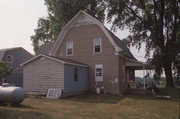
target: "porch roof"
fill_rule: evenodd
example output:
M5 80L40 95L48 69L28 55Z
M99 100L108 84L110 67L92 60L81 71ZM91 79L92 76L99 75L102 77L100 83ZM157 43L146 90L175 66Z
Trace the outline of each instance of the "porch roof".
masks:
M149 64L145 62L141 62L136 60L128 59L126 59L125 63L125 67L128 68L132 68L136 70L149 70L154 68Z

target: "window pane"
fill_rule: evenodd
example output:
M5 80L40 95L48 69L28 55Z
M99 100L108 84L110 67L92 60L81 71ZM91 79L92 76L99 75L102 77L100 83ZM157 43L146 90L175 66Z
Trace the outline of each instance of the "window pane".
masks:
M97 68L96 71L96 76L102 76L102 68Z
M100 46L100 38L96 38L95 41L95 46Z
M73 42L72 41L68 41L67 44L67 48L73 48Z
M72 55L72 49L67 49L67 55Z
M67 49L66 53L67 51L67 55L72 55L73 53L73 41L68 41L67 44L66 48L67 47L66 51Z
M101 52L101 39L99 38L95 38L94 41L94 51L95 53L100 52Z
M95 46L95 52L100 52L100 46Z
M78 69L76 68L74 68L74 81L78 81Z
M8 63L12 63L13 61L13 56L9 55L7 57L7 61Z

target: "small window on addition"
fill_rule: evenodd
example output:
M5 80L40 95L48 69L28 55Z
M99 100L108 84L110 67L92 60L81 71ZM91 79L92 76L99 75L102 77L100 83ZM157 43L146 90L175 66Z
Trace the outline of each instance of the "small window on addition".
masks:
M74 68L74 81L78 81L78 68Z
M7 58L7 63L13 63L13 56L12 55L8 55Z

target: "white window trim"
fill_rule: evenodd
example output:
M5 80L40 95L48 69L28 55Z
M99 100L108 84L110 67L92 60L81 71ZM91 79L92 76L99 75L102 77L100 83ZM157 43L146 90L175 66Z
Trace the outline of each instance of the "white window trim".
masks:
M14 61L13 56L14 55L7 55L7 60L6 58L7 62L8 63L13 63L13 59ZM12 57L12 61L10 62L8 60L8 56Z
M67 41L66 44L66 56L74 56L73 55L73 50L74 44L73 46L73 41ZM70 55L68 53L68 42L72 42L72 54Z
M95 81L98 82L102 82L103 80L103 76L104 78L103 73L104 75L103 68L103 64L96 64L95 67ZM98 68L102 68L102 80L96 80L96 69Z
M93 53L96 54L102 53L102 39L100 38L94 38L93 41ZM100 39L100 52L95 52L95 41L96 39Z

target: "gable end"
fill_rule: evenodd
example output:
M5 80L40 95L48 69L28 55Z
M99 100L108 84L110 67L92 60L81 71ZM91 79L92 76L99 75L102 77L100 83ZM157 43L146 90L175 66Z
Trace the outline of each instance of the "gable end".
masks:
M85 12L83 11L81 11L77 13L70 21L62 30L52 49L51 53L48 55L55 56L57 51L61 44L64 39L64 38L70 28L71 29L72 27L76 27L80 25L86 25L95 24L99 26L105 34L110 42L114 48L115 50L115 54L119 53L117 54L119 54L120 50L121 51L123 50L116 44L111 36L108 32L107 30L101 22L96 19ZM86 22L88 23L85 23Z

